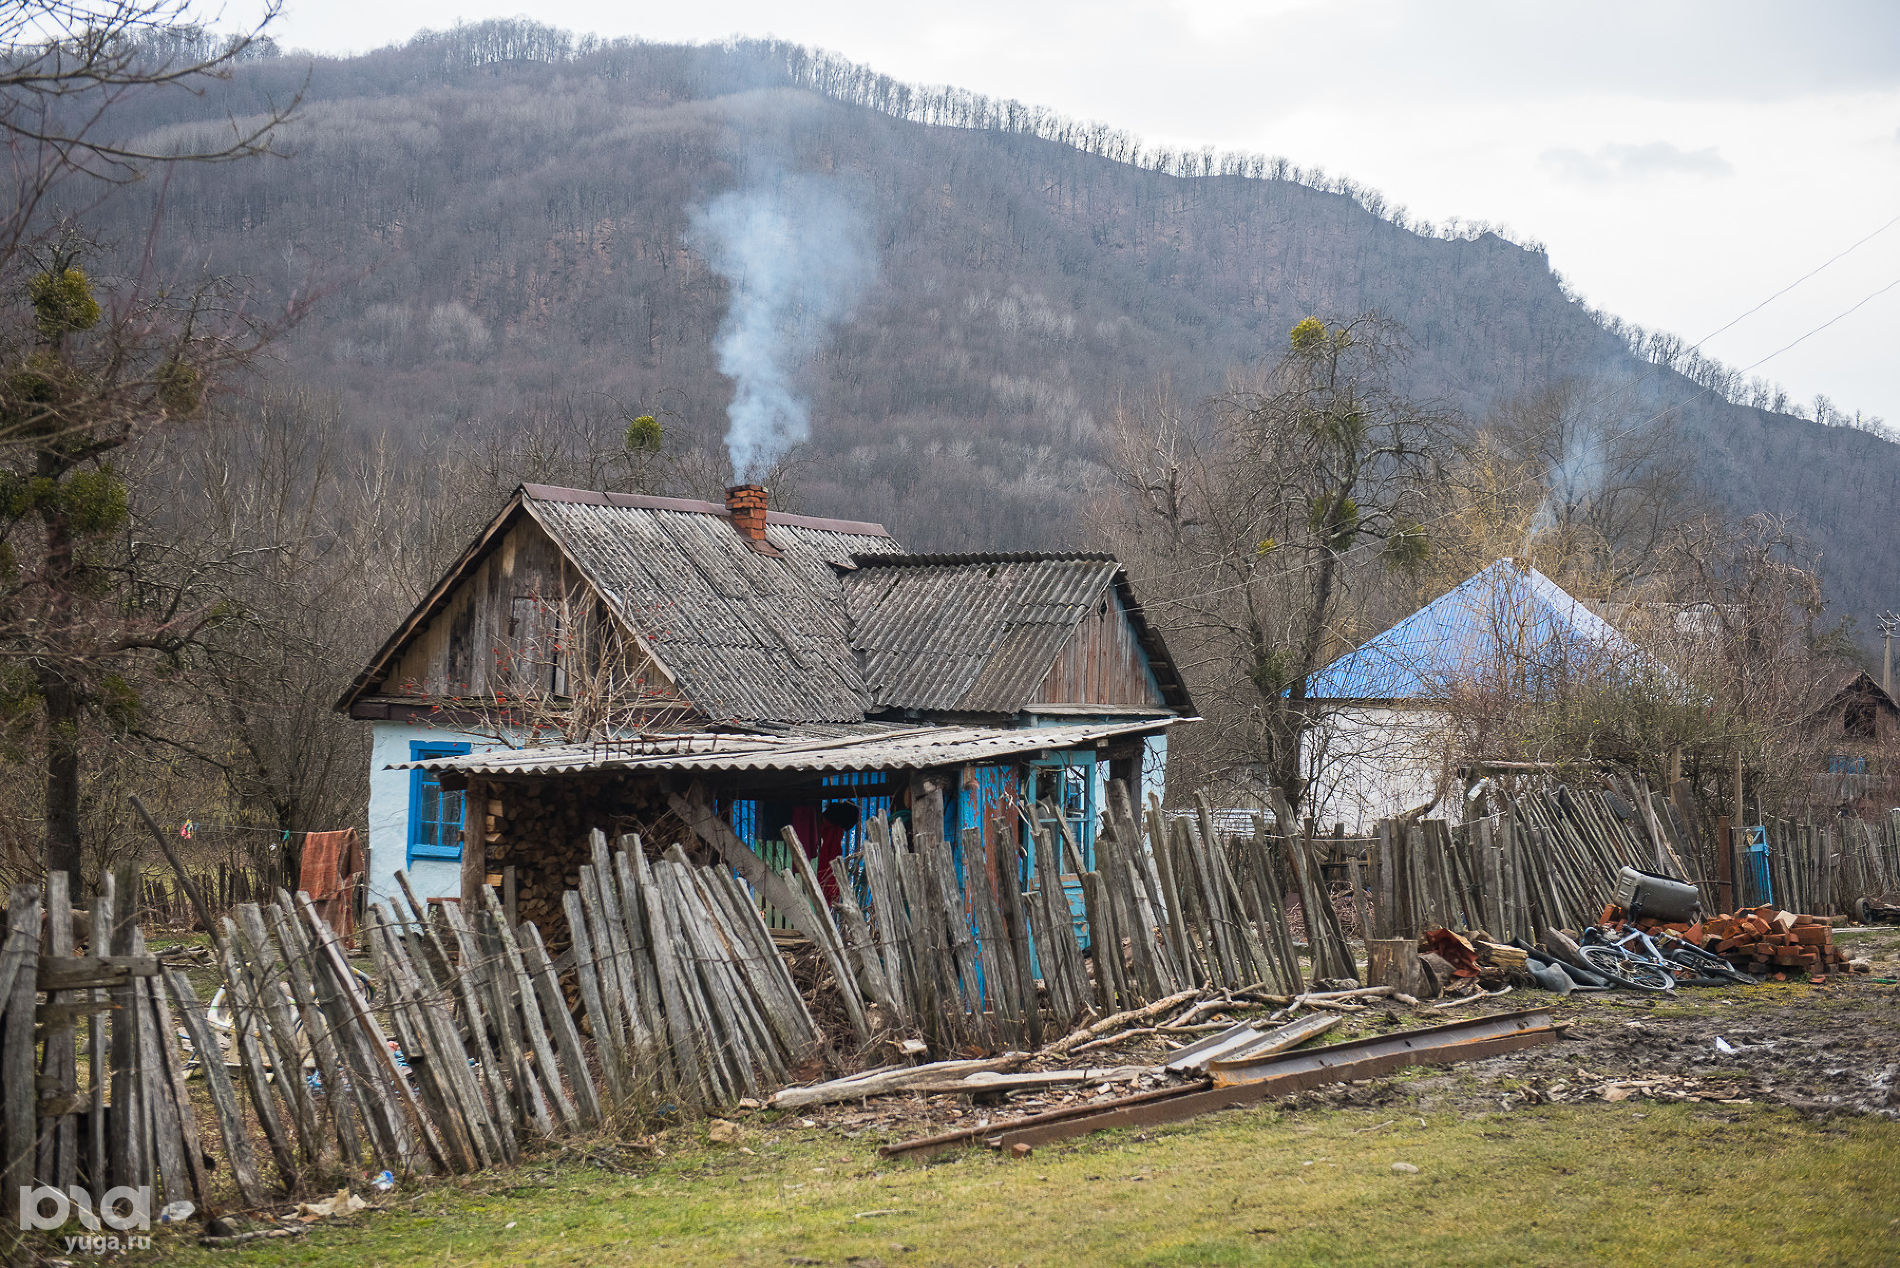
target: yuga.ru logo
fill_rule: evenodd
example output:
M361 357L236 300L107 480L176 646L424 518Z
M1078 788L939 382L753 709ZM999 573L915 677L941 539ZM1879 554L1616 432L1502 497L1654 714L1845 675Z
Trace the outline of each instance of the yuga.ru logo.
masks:
M102 1254L151 1248L151 1187L118 1186L107 1190L95 1205L89 1191L74 1185L64 1192L51 1186L20 1186L18 1197L18 1223L22 1230L57 1231L76 1217L88 1234L67 1236L61 1239L66 1253Z

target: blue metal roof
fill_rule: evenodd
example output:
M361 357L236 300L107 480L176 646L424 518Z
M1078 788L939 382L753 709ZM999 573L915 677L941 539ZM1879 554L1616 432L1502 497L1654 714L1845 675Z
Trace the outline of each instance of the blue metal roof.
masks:
M1587 663L1605 664L1646 659L1628 639L1533 567L1503 558L1379 635L1310 676L1307 689L1308 699L1359 700L1441 699L1454 684L1476 682L1534 685Z

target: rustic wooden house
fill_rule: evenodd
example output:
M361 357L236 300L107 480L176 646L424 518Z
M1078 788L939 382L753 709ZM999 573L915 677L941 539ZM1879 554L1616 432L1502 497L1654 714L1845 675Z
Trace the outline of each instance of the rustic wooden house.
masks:
M1818 682L1805 723L1806 734L1820 749L1824 765L1814 773L1812 792L1816 808L1843 814L1864 814L1886 810L1896 773L1890 766L1900 735L1900 706L1873 676L1857 668L1844 668Z
M725 504L523 485L351 684L337 707L373 725L369 836L371 896L389 896L399 867L429 896L470 896L483 879L508 871L524 902L544 909L572 879L590 830L638 831L656 847L715 848L726 833L762 851L789 825L814 851L849 852L858 818L938 808L950 840L1015 841L1023 814L1054 805L1087 851L1109 778L1158 792L1168 727L1192 712L1178 673L1113 557L1078 553L908 555L880 525L771 512L758 485L731 489ZM581 726L587 742L562 743Z

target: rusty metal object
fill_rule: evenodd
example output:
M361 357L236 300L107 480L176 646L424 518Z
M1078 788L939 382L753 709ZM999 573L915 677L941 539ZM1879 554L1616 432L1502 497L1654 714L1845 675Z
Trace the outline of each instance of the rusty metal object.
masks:
M1216 1088L1269 1084L1291 1091L1330 1082L1368 1077L1415 1064L1442 1064L1471 1059L1474 1046L1485 1045L1487 1056L1498 1041L1518 1040L1501 1051L1542 1042L1551 1035L1552 1017L1546 1009L1533 1009L1478 1017L1456 1022L1261 1057L1211 1061L1209 1068Z
M880 1155L890 1157L914 1154L932 1154L983 1142L996 1146L998 1132L1059 1123L1094 1114L1102 1110L1176 1098L1209 1087L1208 1080L1202 1079L1190 1084L1172 1086L1131 1095L1106 1102L1093 1102L1070 1106L1006 1122L961 1129L936 1135L886 1144L878 1149Z

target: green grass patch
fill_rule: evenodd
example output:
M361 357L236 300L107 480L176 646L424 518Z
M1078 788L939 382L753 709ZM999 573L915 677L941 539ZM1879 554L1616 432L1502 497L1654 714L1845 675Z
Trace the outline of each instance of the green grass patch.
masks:
M1814 1123L1782 1110L1632 1102L1611 1106L1552 1106L1470 1117L1377 1110L1236 1111L1140 1136L1123 1133L1046 1146L1024 1161L973 1151L933 1165L880 1159L868 1143L795 1130L752 1137L756 1156L689 1143L638 1176L559 1167L423 1188L343 1227L317 1227L305 1241L247 1246L243 1263L328 1266L431 1264L887 1264L1580 1264L1584 1263L1891 1264L1900 1223L1900 1124L1875 1119ZM227 1264L234 1257L176 1240L161 1249L166 1264Z

